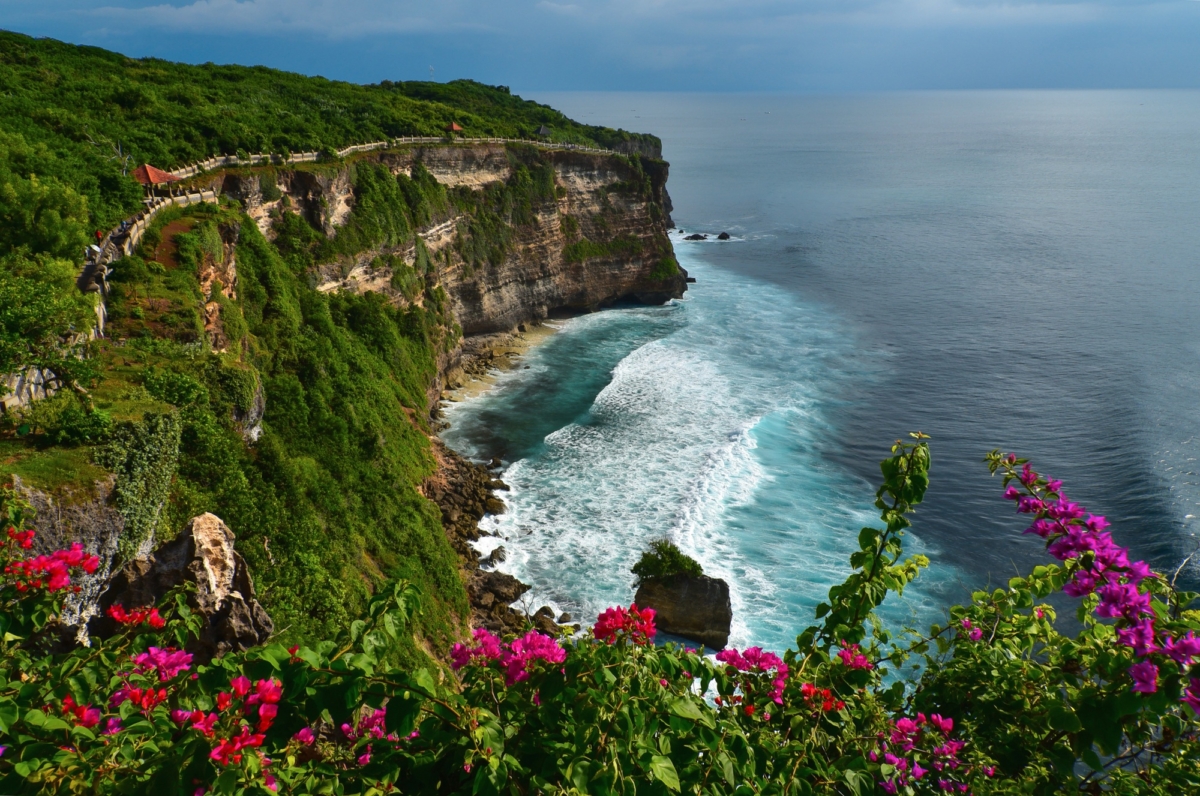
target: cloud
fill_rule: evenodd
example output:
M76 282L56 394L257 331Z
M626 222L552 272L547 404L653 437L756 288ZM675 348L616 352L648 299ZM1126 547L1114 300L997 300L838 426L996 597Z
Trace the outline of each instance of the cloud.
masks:
M0 26L177 61L257 63L357 82L426 78L428 64L436 64L438 80L471 77L490 83L548 89L821 90L895 88L1182 86L1200 83L1200 4L1191 0L505 0L139 0L0 0Z
M153 28L179 32L265 35L295 33L334 37L356 37L401 33L444 32L486 29L486 15L471 13L467 3L445 0L432 4L418 0L239 0L196 0L182 5L163 3L146 6L106 6L93 10L95 16L130 27Z
M745 32L768 37L785 33L801 25L850 24L927 27L1029 24L1068 24L1099 19L1124 9L1146 9L1159 6L1190 5L1194 0L692 0L596 0L584 3L518 0L501 4L488 0L342 0L196 0L192 2L145 5L109 5L93 10L94 15L134 28L155 28L181 32L258 33L303 33L321 37L348 38L386 34L488 31L505 36L525 25L602 26L600 30L631 25L662 25L664 34L673 29L698 33L718 27L723 35Z

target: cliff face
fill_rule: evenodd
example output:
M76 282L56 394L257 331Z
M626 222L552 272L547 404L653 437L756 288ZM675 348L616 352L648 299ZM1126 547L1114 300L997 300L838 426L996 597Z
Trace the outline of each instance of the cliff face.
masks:
M552 168L555 195L535 203L523 224L508 219L506 244L483 261L468 252L474 217L453 201L416 231L463 335L469 336L509 330L522 323L561 314L591 311L624 299L655 304L683 295L687 275L676 266L667 234L670 201L665 189L669 166L661 161L636 156L618 157L567 151L539 151L496 144L418 147L375 153L357 161L383 164L394 174L412 176L419 165L450 191L482 192L517 179L522 168ZM280 197L267 202L258 175L227 175L222 178L221 190L241 201L263 230L269 231L271 213L290 208L334 236L350 216L356 202L352 165L318 172L280 170L275 180ZM387 264L389 254L412 268L423 255L412 242L402 246L375 248L320 268L317 288L322 291L380 292L400 305L423 298L408 298L394 286L395 269ZM441 375L457 363L456 348L441 355ZM440 392L440 377L430 396Z

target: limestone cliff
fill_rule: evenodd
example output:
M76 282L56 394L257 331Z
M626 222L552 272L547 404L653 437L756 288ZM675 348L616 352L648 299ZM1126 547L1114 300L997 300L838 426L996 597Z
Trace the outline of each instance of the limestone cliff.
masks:
M522 323L562 314L591 311L624 300L658 304L683 294L687 275L676 265L667 235L670 201L665 188L669 166L660 160L634 155L627 157L567 151L543 151L500 144L415 146L372 153L340 167L317 170L281 169L265 182L260 174L230 173L211 177L209 185L238 200L268 234L273 214L296 211L334 237L355 208L354 163L384 164L392 173L412 176L419 166L449 190L482 192L515 179L521 167L548 165L553 170L554 196L533 206L528 223L510 224L502 253L482 261L469 255L463 242L472 234L472 215L451 204L416 231L416 238L405 245L370 249L345 260L320 267L317 289L384 292L397 304L423 300L403 295L387 256L400 258L408 268L425 256L436 273L429 275L446 293L454 319L466 336L510 330ZM441 390L445 374L457 365L459 348L454 347L441 356L439 378L430 391L431 407Z

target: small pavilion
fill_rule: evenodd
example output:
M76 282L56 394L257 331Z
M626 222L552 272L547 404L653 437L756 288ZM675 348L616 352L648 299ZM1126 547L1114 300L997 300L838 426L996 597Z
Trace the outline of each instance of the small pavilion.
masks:
M149 164L143 164L135 169L133 172L134 179L147 188L159 186L179 181L179 179L170 173L157 168Z
M462 132L463 128L456 123L452 122L446 128L447 132L454 133Z
M548 137L551 135L551 131L549 127L543 124L539 128L537 131L537 135L540 137Z

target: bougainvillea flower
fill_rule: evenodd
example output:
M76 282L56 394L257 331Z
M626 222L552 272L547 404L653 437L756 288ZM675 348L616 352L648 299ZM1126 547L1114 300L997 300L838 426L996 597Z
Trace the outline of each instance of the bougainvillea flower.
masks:
M1132 690L1137 693L1148 694L1156 693L1157 687L1158 667L1149 661L1142 661L1130 667L1129 672L1134 681Z

